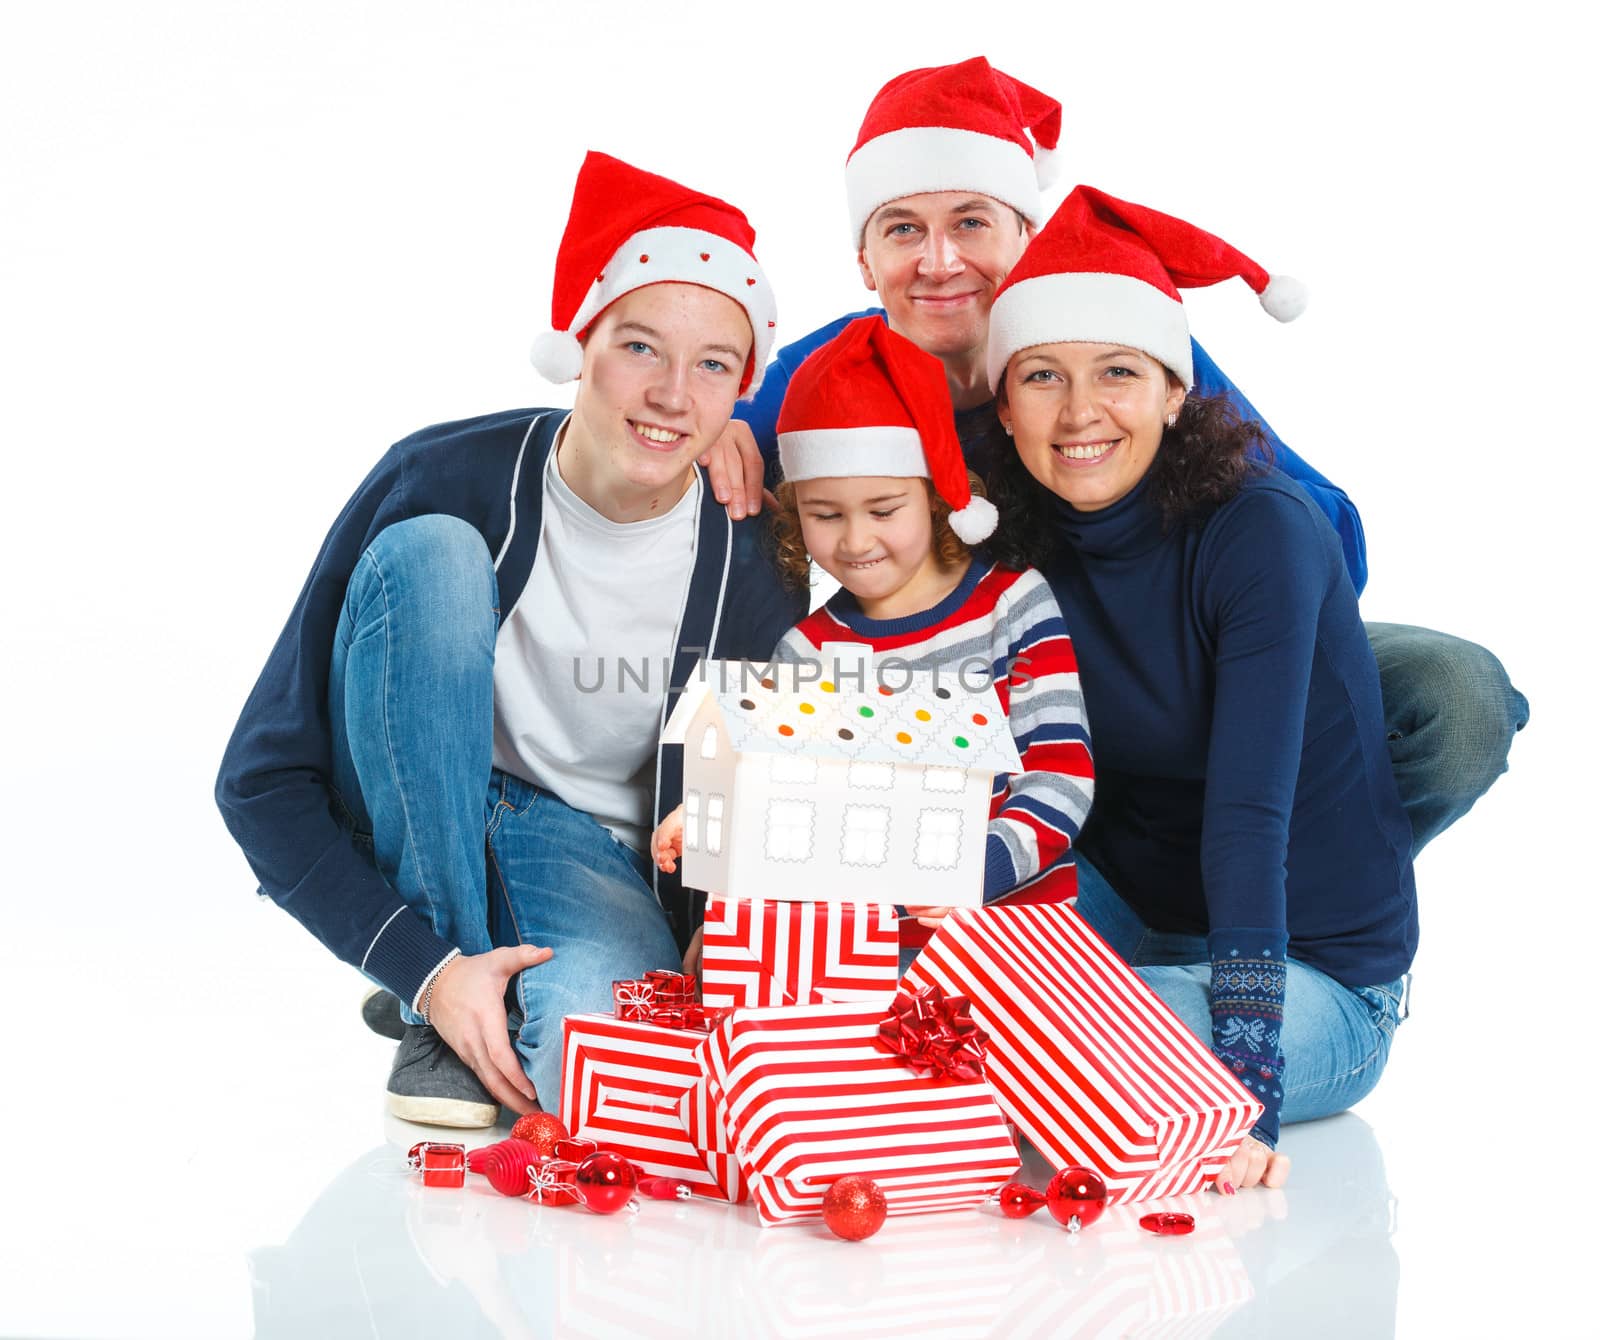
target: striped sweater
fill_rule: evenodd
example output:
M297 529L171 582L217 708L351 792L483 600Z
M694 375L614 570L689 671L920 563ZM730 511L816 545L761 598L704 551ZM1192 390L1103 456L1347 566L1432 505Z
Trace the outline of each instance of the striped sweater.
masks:
M1063 881L1057 871L1071 872L1071 851L1093 798L1093 769L1089 735L1072 644L1055 598L1037 570L1016 572L977 554L958 586L936 606L919 614L887 620L867 618L853 595L843 589L784 636L774 655L779 662L816 660L825 642L868 643L876 653L892 653L915 670L982 661L989 670L1023 764L1022 773L995 776L986 853L984 901L990 903L1050 871L1051 898L1070 897L1076 890L1075 878Z

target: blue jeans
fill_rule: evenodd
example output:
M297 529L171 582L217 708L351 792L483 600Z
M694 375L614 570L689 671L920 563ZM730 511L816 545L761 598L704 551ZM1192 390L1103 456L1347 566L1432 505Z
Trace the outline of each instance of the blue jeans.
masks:
M475 528L453 517L422 516L388 527L371 543L350 579L330 670L335 787L357 835L370 834L376 866L405 901L466 955L524 943L551 947L552 960L519 973L514 992L523 1017L515 1046L544 1107L556 1111L561 1077L562 1019L566 1013L611 1008L611 981L680 962L667 920L652 892L648 864L589 815L492 766L493 664L498 623L496 579L488 549ZM421 1022L404 1002L407 1022Z
M1378 665L1389 750L1400 798L1411 822L1414 854L1465 813L1506 768L1511 741L1529 718L1528 700L1513 686L1500 662L1481 646L1432 630L1389 623L1366 623L1366 630Z
M1343 1111L1367 1095L1376 1084L1387 1061L1394 1033L1401 1020L1407 980L1350 989L1314 968L1291 958L1288 962L1284 1025L1280 1044L1286 1067L1282 1122L1305 1121ZM1080 854L1076 857L1079 885L1077 911L1144 980L1200 1040L1211 1044L1210 963L1205 936L1155 931L1115 892L1100 873Z

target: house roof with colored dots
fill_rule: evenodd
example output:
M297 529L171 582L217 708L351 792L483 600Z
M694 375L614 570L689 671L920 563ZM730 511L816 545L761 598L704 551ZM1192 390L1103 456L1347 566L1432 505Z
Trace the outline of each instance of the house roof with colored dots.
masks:
M914 671L897 662L832 679L816 677L819 667L774 666L767 677L746 662L705 661L675 707L664 737L668 743L681 743L699 706L709 697L717 702L733 748L746 752L809 755L875 762L900 762L1010 773L1021 771L1021 762L994 688L964 684L954 672Z

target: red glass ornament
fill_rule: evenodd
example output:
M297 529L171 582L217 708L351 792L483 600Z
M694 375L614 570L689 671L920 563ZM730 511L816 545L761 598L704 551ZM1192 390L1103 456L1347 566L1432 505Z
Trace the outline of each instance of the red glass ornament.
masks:
M1057 1171L1044 1192L1048 1211L1060 1223L1074 1232L1093 1223L1105 1211L1108 1192L1104 1180L1092 1170L1080 1167L1071 1167Z
M1157 1212L1143 1215L1139 1221L1140 1228L1158 1235L1184 1235L1194 1231L1195 1223L1192 1215L1180 1212Z
M464 1145L454 1143L432 1142L418 1142L408 1151L407 1164L414 1170L422 1172L424 1186L458 1188L464 1186L466 1167L466 1153Z
M1010 1182L996 1194L1002 1213L1006 1218L1019 1219L1032 1215L1046 1204L1045 1194L1021 1182Z
M494 1189L506 1196L519 1196L528 1192L528 1170L542 1161L538 1148L532 1142L512 1137L469 1152L466 1161L467 1170L486 1178Z
M591 1154L578 1164L572 1176L573 1189L577 1199L593 1212L604 1214L614 1213L626 1207L632 1199L637 1185L637 1171L631 1162L619 1154L603 1150Z
M553 1112L537 1111L518 1118L511 1128L510 1138L528 1141L535 1145L541 1157L547 1159L555 1157L555 1146L558 1141L569 1138L569 1132L562 1121Z
M686 1183L674 1178L659 1176L641 1177L637 1183L637 1190L646 1197L663 1200L688 1200L692 1195L692 1188Z
M831 1232L844 1240L857 1241L870 1237L881 1228L887 1216L888 1206L883 1192L871 1178L863 1175L848 1175L837 1179L828 1188L823 1201L823 1221Z

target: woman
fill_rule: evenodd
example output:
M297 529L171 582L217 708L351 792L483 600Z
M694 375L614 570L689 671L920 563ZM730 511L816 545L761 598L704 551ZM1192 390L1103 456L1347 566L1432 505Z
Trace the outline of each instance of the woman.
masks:
M1398 799L1385 744L1377 674L1334 531L1298 485L1247 457L1260 432L1221 403L1191 398L1190 338L1178 290L1243 276L1279 320L1299 314L1303 293L1213 237L1175 219L1079 187L1034 241L995 300L988 363L1002 423L1017 451L1002 462L993 493L1004 522L993 549L1003 563L1040 566L1056 593L1075 643L1096 749L1097 795L1078 847L1079 911L1228 1065L1266 1109L1218 1185L1282 1185L1289 1163L1275 1148L1280 1123L1340 1112L1371 1091L1386 1061L1417 939L1410 829Z

